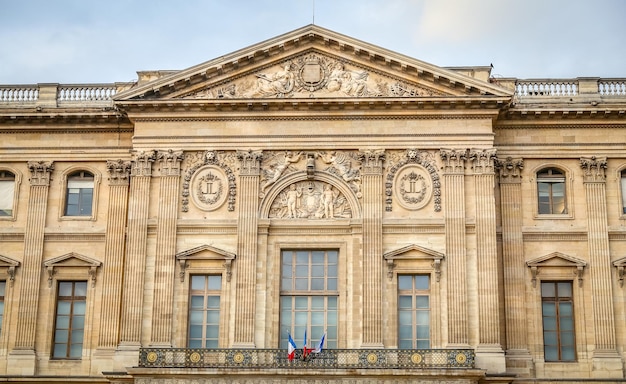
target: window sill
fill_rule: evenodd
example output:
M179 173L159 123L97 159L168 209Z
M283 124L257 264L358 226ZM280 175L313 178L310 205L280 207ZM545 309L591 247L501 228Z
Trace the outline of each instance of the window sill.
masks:
M62 216L58 219L61 221L95 221L95 217L93 216Z

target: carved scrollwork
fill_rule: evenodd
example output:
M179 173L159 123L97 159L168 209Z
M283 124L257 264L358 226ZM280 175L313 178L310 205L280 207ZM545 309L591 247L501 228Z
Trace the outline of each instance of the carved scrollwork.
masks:
M227 155L213 151L207 151L200 153L190 154L186 157L193 163L186 171L183 183L182 198L182 212L188 212L189 198L191 196L194 203L199 209L210 211L219 208L227 199L229 211L234 211L236 195L236 189L235 176L229 165L227 165Z

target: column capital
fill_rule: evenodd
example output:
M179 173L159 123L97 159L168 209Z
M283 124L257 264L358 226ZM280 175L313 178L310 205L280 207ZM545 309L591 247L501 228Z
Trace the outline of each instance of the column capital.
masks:
M183 152L182 150L176 151L169 149L166 151L158 151L156 154L156 160L158 161L159 165L160 176L180 176L180 167L181 163L184 158Z
M450 174L464 174L464 166L467 159L468 150L464 149L440 149L440 155L443 162L443 172Z
M131 174L134 176L151 176L152 172L152 164L155 160L156 154L154 150L144 151L134 153L132 161Z
M385 149L379 149L375 150L359 150L358 157L362 164L362 170L364 174L377 175L381 175L383 168L383 163L385 159Z
M263 155L262 151L253 151L251 150L245 151L237 150L237 157L240 162L240 175L256 176L260 175L260 166Z
M121 159L115 160L107 160L107 169L109 173L109 184L111 185L128 186L131 167L131 161L125 161Z
M513 158L509 156L506 159L502 160L496 157L494 160L495 162L495 168L498 170L500 178L500 183L521 183L522 178L521 173L524 167L524 163L522 158Z
M468 152L469 159L472 161L472 168L475 174L493 174L495 166L494 161L496 157L496 148L490 148L488 149L470 149Z
M584 175L583 180L584 183L602 182L606 182L606 177L605 170L607 167L607 161L606 157L599 157L594 156L590 157L581 157L580 160L581 167L583 170Z
M31 176L29 180L32 186L49 186L51 177L51 173L54 169L54 165L52 161L29 161L28 166Z

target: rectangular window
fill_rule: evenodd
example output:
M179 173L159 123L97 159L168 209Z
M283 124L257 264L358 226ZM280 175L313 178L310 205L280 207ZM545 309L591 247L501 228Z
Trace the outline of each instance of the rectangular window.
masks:
M0 333L2 328L4 316L5 299L6 285L6 281L0 281Z
M430 277L427 275L398 275L398 347L401 349L430 349Z
M556 169L547 169L537 174L538 206L538 214L567 214L565 188L565 175L560 171Z
M575 361L576 357L575 350L575 340L573 310L572 282L541 282L543 328L544 348L545 361Z
M621 174L621 188L622 206L622 213L626 215L626 171L622 171Z
M86 305L87 282L81 281L69 282L71 281L66 281L58 283L57 301L53 349L53 358L60 359L80 359L82 354Z
M190 284L189 317L188 344L188 348L219 348L220 299L222 280L222 275L192 275Z
M283 250L281 254L282 262L280 312L280 347L287 349L289 331L299 348L303 347L303 340L306 329L308 337L307 346L314 349L322 336L326 332L324 348L337 348L338 298L338 250Z

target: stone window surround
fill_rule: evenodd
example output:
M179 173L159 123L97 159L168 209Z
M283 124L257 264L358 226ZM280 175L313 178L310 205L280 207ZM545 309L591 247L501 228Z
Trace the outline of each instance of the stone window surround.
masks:
M22 174L17 169L4 165L0 165L0 171L6 171L11 172L14 176L14 184L13 207L11 216L0 216L0 220L6 220L15 221L17 218L17 212L19 204L19 192L22 179Z
M575 204L573 204L574 199L573 192L574 189L573 184L574 180L573 171L568 167L560 163L543 163L534 167L530 172L530 182L534 204L533 213L533 218L537 220L542 220L546 219L550 220L559 219L574 219L574 208ZM565 202L567 213L563 214L540 214L538 206L538 197L537 174L541 171L548 168L555 168L561 170L565 176Z
M96 221L98 210L97 212L98 202L99 188L102 177L101 173L96 169L90 166L84 165L72 165L65 169L61 175L59 183L62 189L60 195L60 202L58 210L58 221L73 220ZM93 191L92 212L90 216L69 216L65 215L65 211L67 195L67 184L69 176L80 171L85 171L91 173L94 178Z

